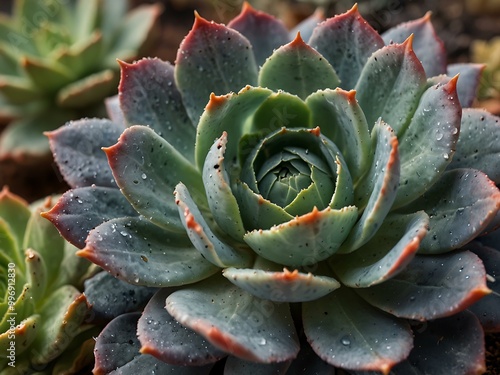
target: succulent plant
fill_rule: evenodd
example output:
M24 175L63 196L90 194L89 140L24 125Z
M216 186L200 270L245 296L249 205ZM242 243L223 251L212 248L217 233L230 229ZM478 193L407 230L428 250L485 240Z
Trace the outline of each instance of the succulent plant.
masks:
M82 284L82 279L89 269L90 263L86 260L75 256L76 248L63 239L52 225L40 216L41 212L51 208L54 200L50 197L31 206L5 188L0 193L0 230L1 288L2 298L0 304L1 319L0 326L0 373L5 374L30 374L36 371L52 370L56 373L74 373L83 366L89 365L88 354L93 348L91 336L97 333L90 324L84 323L90 311L85 296L76 288ZM91 340L85 345L85 340Z
M4 131L0 139L0 158L13 157L19 159L33 155L50 155L48 143L42 132L52 130L71 119L87 116L107 97L115 93L119 77L118 58L128 61L137 57L141 49L146 47L161 8L157 5L142 6L127 13L128 0L16 0L13 5L13 16L0 15L0 118L13 121Z
M480 84L478 96L481 99L495 98L500 99L500 37L496 37L489 41L484 41L478 40L474 41L471 47L472 51L472 60L477 63L481 64L485 64L485 68L483 74Z
M175 65L156 59L144 59L132 64L123 63L118 97L108 102L110 119L82 119L49 133L51 148L63 176L72 187L44 217L52 221L66 239L81 249L78 254L101 266L112 276L137 286L159 288L142 312L123 313L111 321L97 339L95 374L118 372L207 373L215 362L229 373L304 373L333 373L335 366L357 374L379 371L385 374L478 373L484 370L484 330L499 330L498 266L467 244L499 225L500 137L499 118L480 110L467 108L473 100L481 68L476 65L446 66L446 53L427 16L391 29L381 36L360 16L357 7L317 24L306 19L291 36L280 21L245 4L242 13L226 26L208 21L197 15L192 29L180 45ZM478 318L468 307L485 312Z

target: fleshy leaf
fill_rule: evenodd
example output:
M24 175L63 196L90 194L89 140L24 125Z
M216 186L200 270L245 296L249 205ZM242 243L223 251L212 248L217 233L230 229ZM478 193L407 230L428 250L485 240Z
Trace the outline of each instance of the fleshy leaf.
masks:
M304 40L308 41L311 37L315 28L323 21L325 20L325 13L323 8L319 7L311 14L307 17L297 24L294 28L290 30L288 35L290 40L296 37L297 34L299 33Z
M0 333L0 349L4 353L9 353L10 355L9 349L11 345L12 338L8 337L14 333L16 340L16 356L26 351L30 346L39 334L41 319L40 315L36 314L28 317L19 322L13 329L13 331L5 330ZM13 316L9 316L10 319Z
M227 134L225 131L222 136L216 140L209 152L205 161L202 177L207 195L208 204L215 221L222 230L233 238L241 242L246 229L244 229L238 204L231 190L229 178L224 155L225 153L227 141Z
M138 216L137 213L119 190L115 188L93 186L71 189L63 194L54 207L49 211L41 213L43 217L49 220L54 224L65 239L80 249L85 247L85 240L91 230L106 221L116 218Z
M181 324L199 333L214 345L225 351L242 359L263 363L270 363L281 362L294 358L300 350L297 337L289 310L288 304L271 302L254 297L221 277L215 277L201 283L174 292L167 298L166 309Z
M444 85L438 84L429 88L422 96L418 107L412 119L408 128L400 138L399 151L401 162L401 172L400 181L394 207L402 206L421 196L443 173L453 157L459 136L462 109L458 100L456 90L457 76Z
M122 192L136 210L154 223L168 229L175 231L180 231L182 227L172 194L178 182L182 181L192 188L192 193L199 197L204 197L203 183L200 174L190 162L186 159L169 143L149 128L144 126L132 126L123 132L119 139L118 143L113 146L104 149L106 153L116 181Z
M392 277L405 268L412 259L417 251L421 241L427 233L429 217L422 211L414 214L404 215L389 214L384 220L380 229L373 238L355 252L334 257L329 261L331 266L336 272L342 283L350 287L359 288L369 287L382 282Z
M122 127L122 129L125 129L127 125L124 116L123 112L120 106L119 97L118 95L116 95L107 98L103 101L105 102L106 112L109 118L114 123Z
M156 133L164 138L190 162L194 162L194 151L195 129L190 120L183 105L181 96L176 86L174 76L174 69L172 64L156 59L143 59L132 64L121 62L121 80L119 90L120 103L125 117L129 125L146 125L152 128Z
M223 271L223 276L239 287L257 297L277 302L300 302L314 300L320 298L341 286L334 278L325 276L318 276L308 273L299 272L297 269L290 271L286 268L281 272L258 269L244 269L228 268Z
M447 75L452 77L458 74L460 75L457 85L458 96L462 107L471 107L476 96L477 90L478 89L482 73L485 67L483 64L461 63L449 64L447 70Z
M172 291L165 288L158 291L151 299L146 306L142 315L138 322L138 337L141 344L140 352L143 354L149 354L163 361L173 365L187 366L198 366L213 363L226 356L228 354L213 346L202 337L195 332L183 326L172 317L165 308L165 300Z
M337 73L340 79L342 88L348 90L354 88L363 68L371 54L384 46L384 42L377 32L362 18L358 11L357 5L354 5L350 11L328 19L316 27L313 32L308 44L315 49L328 60Z
M430 216L430 229L428 234L422 242L418 253L436 254L449 251L460 247L469 242L481 233L494 218L500 206L500 192L491 180L482 172L471 169L456 169L446 172L427 192L407 206L399 210L408 213L423 209Z
M290 364L290 361L281 362L269 364L265 363L265 364L246 361L237 357L233 356L229 356L226 361L224 367L224 374L252 375L257 373L260 375L267 375L282 374L288 373L287 370Z
M45 61L30 57L24 57L21 62L21 66L34 85L44 91L53 92L72 80L73 78L70 73L65 67L55 63L49 64Z
M312 93L319 89L332 88L337 87L340 81L334 69L323 56L303 41L298 33L297 37L291 42L278 48L266 61L259 71L259 86L267 87L275 91L280 89L298 96L303 100Z
M290 41L287 29L281 21L266 13L253 9L248 2L244 2L241 13L230 21L227 26L238 31L248 39L253 48L253 51L257 65L262 66L266 59L272 54L274 50Z
M485 110L475 109L464 109L463 111L460 134L455 155L449 166L449 169L462 168L473 168L481 170L489 176L495 183L500 184L500 170L498 167L498 161L500 157L500 118L491 114Z
M277 263L295 267L313 264L325 259L337 252L340 246L357 220L358 212L355 206L350 206L337 210L333 210L328 207L320 212L316 207L309 213L295 218L285 223L272 227L267 230L256 230L247 233L244 237L245 242L260 256Z
M8 188L4 186L0 192L0 218L3 218L7 224L16 242L18 248L21 248L25 234L26 226L31 216L31 212L26 201L20 197L11 193ZM19 258L18 264L22 263Z
M207 222L191 197L185 185L181 183L177 185L174 193L175 197L175 202L178 206L178 210L181 221L193 245L200 253L203 257L216 266L221 267L235 266L240 267L248 266L252 260L252 254L245 249L232 246L219 239Z
M236 92L246 85L257 85L257 65L249 41L238 32L223 25L209 22L195 13L196 17L193 27L180 45L177 55L175 69L175 78L189 116L194 124L197 124L205 106L208 102L212 92L219 95L231 92ZM200 88L200 82L206 83Z
M486 287L485 270L481 261L476 255L467 251L429 256L418 255L414 258L407 268L391 279L383 283L366 289L362 288L356 291L369 303L396 316L409 319L428 320L452 315L466 308L486 295L491 291Z
M407 357L412 347L412 336L410 328L407 322L396 318L369 305L353 292L347 288L343 287L322 298L302 305L304 330L308 340L314 350L323 360L332 365L346 369L379 371L385 374L396 364Z
M411 119L417 107L419 98L426 87L426 76L423 68L412 48L412 39L411 37L401 44L393 44L380 49L371 55L363 69L360 77L355 87L358 101L366 116L368 125L371 129L379 117L391 126L398 135L403 131Z
M425 70L427 77L435 76L446 73L446 62L447 56L443 41L437 36L431 21L431 14L429 11L425 16L419 19L400 24L388 30L381 35L386 44L393 43L403 43L410 35L414 34L414 41L413 48L417 56L421 62Z
M334 142L339 148L344 158L353 181L356 182L366 170L369 166L370 158L370 137L368 127L365 116L358 104L355 98L355 91L348 92L338 88L334 90L327 90L319 91L310 95L306 101L307 106L311 109L312 117L311 123L320 127L321 133Z
M310 345L302 345L299 353L297 357L292 362L288 370L287 374L292 375L303 375L306 371L312 374L331 375L335 375L336 373L335 368L324 361L314 352Z
M355 203L358 208L365 208L361 217L354 227L349 236L342 246L340 252L345 253L353 251L363 245L376 233L392 205L396 196L399 179L400 166L398 148L398 141L392 129L384 121L379 120L374 129L373 139L375 151L371 167L363 177L355 188Z
M181 285L201 280L216 272L217 268L203 258L199 252L193 248L186 237L169 232L141 218L122 218L108 221L91 231L87 240L87 246L76 254L86 258L97 264L115 276L132 284L156 287Z
M144 307L157 290L156 288L146 287L133 285L116 278L107 272L100 272L91 278L86 280L84 284L84 293L88 302L91 306L92 322L110 321L119 315L131 312L138 311Z
M101 186L117 187L107 161L105 153L101 151L101 148L114 144L123 130L122 127L106 119L83 119L76 121L71 121L66 125L54 131L47 133L52 151L56 162L65 180L72 187L76 187L89 186L93 184Z

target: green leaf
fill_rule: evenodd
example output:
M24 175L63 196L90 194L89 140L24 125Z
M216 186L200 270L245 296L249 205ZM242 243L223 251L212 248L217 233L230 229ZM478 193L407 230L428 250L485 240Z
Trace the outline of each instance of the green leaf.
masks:
M229 282L221 277L214 277L201 283L174 292L167 299L166 306L167 310L180 324L191 329L205 337L212 344L229 353L246 360L263 363L270 363L286 361L295 357L300 349L297 336L289 310L288 304L271 302L254 297Z
M183 235L173 234L141 218L121 218L111 220L102 224L90 232L86 248L77 253L102 267L116 277L135 285L142 285L154 287L183 285L201 280L217 272L217 268L203 258L199 252L191 246L188 239Z
M296 38L291 42L277 49L265 62L259 72L259 86L267 87L276 91L280 89L298 96L304 100L312 93L320 89L330 88L334 88L338 86L340 82L334 69L323 56L304 42L298 33Z
M57 274L59 264L55 264L56 267L52 266L49 270L43 257L41 257L39 253L30 248L25 251L26 258L25 256L27 282L30 286L31 297L36 301L40 301L44 296L48 282L47 283L49 277L53 279Z
M55 62L67 69L70 69L75 81L77 78L90 73L94 71L98 71L103 52L105 52L103 46L103 38L101 33L95 30L88 38L78 43L72 44L66 48L61 48L53 57Z
M389 214L374 237L363 246L353 253L335 256L329 260L331 267L344 285L355 288L365 288L385 281L403 270L413 258L417 251L420 243L427 233L429 219L425 212L421 211L414 214L404 215Z
M28 104L42 97L43 95L38 88L32 85L26 77L16 77L10 76L0 75L0 92L5 99L7 104L14 105L19 105Z
M373 132L374 154L372 165L368 171L363 177L355 188L355 204L360 209L364 208L363 214L354 227L346 241L342 246L340 253L346 253L351 252L363 245L375 234L384 220L392 205L396 196L400 169L398 147L398 142L393 130L383 121L379 120L376 125Z
M27 224L31 216L31 212L26 201L20 197L10 192L7 187L4 187L0 192L0 217L11 231L11 235L15 241L16 248L21 248L23 243ZM22 263L20 258L21 254L18 254L19 258L15 258L18 262L18 266Z
M428 320L452 315L463 310L491 292L486 285L485 270L481 261L476 255L468 251L464 251L431 256L417 255L405 269L393 278L381 284L365 289L357 289L357 293L371 304L398 317L420 320Z
M418 253L431 254L438 254L462 247L480 234L494 218L500 206L500 192L494 184L484 173L471 169L456 169L444 173L440 180L422 196L407 206L403 207L398 211L409 213L424 209L430 218L430 226L429 233L422 242Z
M181 43L177 55L175 69L175 77L189 116L194 124L198 123L204 107L208 103L211 93L219 95L238 91L247 85L257 85L257 67L250 43L238 32L223 25L209 22L201 17L196 13L196 19L192 29ZM205 83L200 88L200 82Z
M448 169L465 168L474 168L482 171L487 174L489 178L500 185L500 171L498 167L498 161L500 158L500 118L480 109L463 109L460 136L458 140L457 149Z
M42 321L40 315L36 314L20 320L20 315L12 315L7 318L13 318L16 325L13 331L5 330L5 332L0 333L0 350L4 353L9 353L10 355L9 349L13 340L11 335L15 335L15 355L18 356L28 349L40 333L40 328Z
M194 158L195 128L189 118L183 105L181 96L176 86L174 78L174 68L170 63L155 59L143 59L131 65L120 61L121 71L120 93L119 98L121 107L126 120L129 125L146 125L152 128L156 133L164 138L185 157L188 161L193 162Z
M73 80L71 72L64 67L54 63L50 63L41 59L30 58L26 57L21 61L21 65L26 74L35 86L46 92L52 93L59 89Z
M183 326L172 317L165 308L165 302L172 290L164 288L157 292L151 299L146 306L142 315L138 322L137 331L139 340L141 344L140 352L143 354L149 354L169 364L183 366L199 366L216 362L228 354L211 345L205 338L188 328Z
M462 109L457 97L456 86L457 76L444 85L438 84L427 89L422 96L418 107L406 131L400 136L399 151L401 167L400 181L394 207L401 207L422 195L428 189L441 177L453 157L459 136Z
M412 48L412 39L411 37L401 44L393 44L376 51L368 60L355 87L358 101L366 116L368 125L371 129L379 117L393 128L397 135L406 129L417 107L419 99L426 86L426 76L423 68Z
M176 188L174 193L179 214L183 225L193 245L200 253L203 257L216 266L221 267L226 267L231 266L242 267L249 266L252 261L252 254L245 248L239 244L232 245L221 240L211 228L194 201L185 185L179 183Z
M322 298L302 305L304 331L315 352L325 361L332 365L346 369L378 371L384 373L388 373L391 367L407 357L412 347L412 333L407 322L394 317L373 307L364 301L352 291L344 287Z
M259 255L274 262L295 267L314 264L329 257L336 252L349 233L356 221L358 211L353 205L339 210L333 210L328 207L320 212L316 207L309 213L295 218L289 221L266 230L256 230L247 233L244 237L245 242Z
M181 181L189 186L197 201L203 201L205 196L201 175L190 162L183 157L173 146L151 129L144 126L132 126L124 131L116 145L104 149L106 153L117 184L125 196L137 211L154 223L172 231L181 231L182 227L177 208L172 194L176 185Z
M377 32L362 18L358 11L357 5L354 5L351 10L343 14L335 16L316 26L308 42L309 45L315 49L328 60L337 73L340 79L342 88L348 90L353 89L369 57L376 51L384 46L384 42Z
M127 11L130 7L130 0L125 0L118 2L111 0L101 0L100 6L100 12L97 29L102 33L104 44L108 49L111 44L120 25L127 16Z
M368 127L364 113L357 103L355 96L355 91L348 92L337 88L334 90L324 90L311 94L306 100L306 105L310 108L312 115L311 123L320 127L322 134L335 143L343 156L348 167L348 170L355 184L367 169L371 160L370 152L371 147Z

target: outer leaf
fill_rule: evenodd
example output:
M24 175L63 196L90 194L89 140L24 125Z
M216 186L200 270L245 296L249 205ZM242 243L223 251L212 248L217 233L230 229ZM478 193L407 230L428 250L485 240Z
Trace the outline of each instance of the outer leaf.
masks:
M304 19L300 22L292 29L290 31L288 35L290 40L294 38L299 32L304 40L309 40L314 30L321 22L325 20L325 15L324 10L319 6L313 13Z
M430 232L422 242L419 253L430 253L435 254L449 251L460 247L469 242L480 234L494 218L500 206L500 191L484 173L471 169L456 169L444 173L441 179L421 197L399 211L408 213L424 209L430 218Z
M287 304L274 303L256 298L238 288L225 279L216 277L199 284L174 292L168 297L166 306L167 310L178 322L200 334L217 347L245 360L263 363L270 363L281 362L294 358L299 350L297 337Z
M104 100L107 114L111 121L121 126L124 130L126 126L126 122L123 112L120 106L119 97L118 95L115 95Z
M399 150L401 161L401 175L396 199L394 203L395 207L404 205L419 197L431 186L437 181L451 161L454 154L459 136L461 116L462 110L457 95L456 88L457 76L444 85L438 84L429 88L423 95L408 128L400 138Z
M422 211L414 214L404 215L389 214L385 219L380 229L370 241L353 253L334 257L329 261L331 266L344 285L357 288L363 288L378 284L392 277L403 270L413 258L419 247L421 241L427 233L429 217Z
M298 96L303 100L312 93L319 89L332 88L337 87L340 82L332 66L325 60L323 56L304 42L298 33L297 37L291 42L277 49L266 61L259 71L259 86L267 87L276 91L280 89Z
M63 86L72 80L71 72L66 69L62 66L53 62L49 63L41 59L26 57L21 60L21 66L34 85L42 90L50 93L55 91Z
M351 91L347 92L338 88L334 90L327 90L319 91L310 95L306 101L307 106L311 109L312 117L311 123L320 127L321 133L334 142L339 148L345 160L352 178L355 184L368 167L370 160L370 137L368 127L365 116L358 104L355 97L355 91Z
M386 122L399 134L404 130L411 119L418 105L418 100L426 86L426 79L424 70L412 48L412 38L410 37L404 43L389 45L375 52L368 60L355 87L359 103L366 116L368 125L372 127L376 120L380 117Z
M74 187L89 186L93 184L104 186L116 187L116 185L107 161L105 153L100 148L108 146L116 142L123 129L122 127L108 120L102 119L83 119L76 121L72 121L54 131L47 133L55 160L63 176L70 186Z
M460 75L457 86L458 96L462 107L471 107L476 96L482 73L485 67L485 64L459 63L447 65L447 75L452 77L458 74Z
M423 256L417 255L406 269L391 279L383 283L367 289L358 289L357 292L366 300L373 305L396 316L410 319L429 320L452 315L466 308L486 295L491 292L486 285L484 268L480 259L471 252L466 251L434 256Z
M446 73L446 61L447 57L445 47L441 39L437 36L435 31L431 22L431 13L427 12L423 18L400 24L388 30L381 35L386 44L392 43L403 43L410 35L414 34L414 43L413 47L416 54L423 66L428 77L436 76L440 74Z
M272 227L268 230L256 230L247 233L244 237L245 242L259 255L274 262L295 267L314 264L329 257L337 251L356 221L358 211L353 205L339 210L333 210L328 207L320 212L316 207L309 213L295 218L285 223Z
M128 64L120 61L121 70L120 93L119 97L124 116L129 125L146 125L152 128L156 133L164 138L190 162L194 162L194 151L195 131L183 105L181 96L176 86L174 76L174 69L172 64L156 59L143 59L133 64Z
M385 374L397 363L406 358L412 348L412 335L408 323L372 307L347 288L341 288L336 291L318 300L306 303L302 305L304 330L308 340L316 353L325 361L332 365L346 369L379 371Z
M37 313L36 315L32 315L22 320L14 327L13 332L8 330L3 331L0 335L0 349L5 353L9 353L9 349L12 341L9 335L14 334L16 339L16 355L21 354L27 350L39 334L39 330L41 323L41 317ZM10 319L13 316L9 316Z
M102 267L116 277L136 285L143 285L155 287L181 285L201 280L218 271L208 261L204 260L198 251L191 246L185 237L173 234L141 218L123 218L108 221L91 231L87 240L87 247L77 253Z
M248 2L244 2L241 13L230 21L227 26L238 31L248 39L253 48L256 62L258 66L262 66L267 57L271 56L274 50L290 41L286 27L281 21L266 13L258 11L252 8Z
M25 234L26 226L31 216L31 212L26 201L18 196L13 194L9 190L5 185L0 192L0 218L3 218L7 224L17 244L17 247L21 248ZM22 263L19 258L18 265Z
M203 186L201 176L191 163L187 160L170 144L152 130L144 126L132 126L123 132L119 139L118 143L111 147L105 148L112 171L118 185L125 196L136 210L154 223L170 230L178 231L182 228L175 203L172 194L178 182L182 181L192 188L193 193L197 197L204 195Z
M500 118L492 115L486 111L478 109L464 109L462 119L460 134L455 155L448 169L463 168L473 168L481 170L488 175L488 177L500 185L500 171L498 167L498 161L500 157Z
M227 354L213 346L202 337L188 328L184 327L173 318L165 309L165 300L172 291L164 288L157 292L149 302L138 322L138 337L141 344L140 352L143 354L149 354L161 360L170 364L184 366L198 366L215 362L226 356Z
M219 95L228 93L232 91L236 92L246 85L257 85L257 67L250 42L238 32L223 25L209 22L201 17L196 13L196 19L192 29L184 39L179 48L177 55L175 69L175 77L189 116L194 124L197 124L205 106L208 102L212 92ZM199 82L206 82L201 88Z
M91 230L106 221L116 218L139 216L133 208L118 189L103 187L91 186L80 188L72 189L63 194L54 207L49 211L41 213L43 217L49 220L54 224L65 239L80 249L85 247L85 240Z
M370 55L377 50L384 46L384 42L377 32L362 18L358 11L357 5L354 5L351 10L343 14L330 18L316 27L313 32L308 44L315 49L329 61L337 73L340 79L342 88L349 90L354 87Z
M399 172L400 166L398 148L398 141L392 129L386 124L380 120L374 129L375 154L370 168L355 188L355 205L360 208L366 207L360 219L356 224L346 241L342 246L341 252L350 252L358 248L367 242L376 233L392 205L396 196L399 179Z

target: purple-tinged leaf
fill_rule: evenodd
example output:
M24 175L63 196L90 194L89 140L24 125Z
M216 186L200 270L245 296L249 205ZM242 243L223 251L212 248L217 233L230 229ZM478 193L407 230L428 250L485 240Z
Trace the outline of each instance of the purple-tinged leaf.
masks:
M414 214L405 215L389 214L384 220L380 229L370 241L352 253L332 257L329 261L330 265L343 284L356 288L364 288L384 282L403 270L413 258L419 247L421 241L427 233L429 219L425 212L421 211Z
M435 76L446 73L446 61L447 57L445 47L441 39L437 36L434 28L431 22L431 14L429 11L426 15L419 19L400 24L388 30L381 35L386 44L393 43L402 43L413 34L414 38L413 48L418 58L421 62L424 68L427 77Z
M488 175L488 177L496 183L500 185L500 170L498 161L500 158L500 118L480 109L464 109L463 111L460 134L455 155L448 169L463 168L474 168L480 170Z
M236 30L246 37L252 46L257 65L260 66L264 63L267 57L271 56L274 50L290 41L287 29L281 21L270 15L252 8L248 2L244 2L242 10L240 14L229 22L227 26Z
M366 116L368 125L371 129L379 117L393 128L398 135L403 131L409 123L419 103L419 99L426 87L427 83L424 70L412 47L412 36L401 44L393 44L382 48L371 55L364 66L359 79L355 87L358 101Z
M259 86L266 87L275 91L282 90L298 96L304 100L311 94L319 89L336 88L339 84L339 79L334 69L324 57L314 49L304 42L298 33L297 37L291 42L278 48L264 63L259 72Z
M253 375L257 374L262 375L288 374L287 370L290 365L290 361L269 364L257 363L249 361L244 360L234 356L229 356L226 361L224 367L224 375Z
M482 261L487 274L487 285L494 292L481 299L471 306L469 307L469 311L473 312L479 320L484 330L488 332L500 332L500 251L484 245L476 241L475 241L464 247L475 253Z
M481 261L474 253L467 251L436 255L417 255L412 261L407 268L391 279L381 284L366 288L357 289L357 293L371 304L393 315L407 319L426 320L449 316L465 309L491 292L486 285L486 273Z
M117 124L124 129L125 129L127 125L124 116L123 112L120 106L119 97L120 96L116 95L105 99L105 105L107 114L113 123Z
M302 304L304 331L311 346L321 359L332 365L346 369L379 371L386 374L394 365L407 357L413 345L413 340L409 324L371 306L345 286L322 298Z
M181 181L187 184L192 190L196 197L205 198L201 175L192 164L186 159L168 142L146 126L132 126L124 131L115 145L104 149L116 181L122 192L136 210L151 221L156 224L172 231L182 231L182 227L175 202L172 194L176 185Z
M288 304L282 303L275 303L257 298L240 289L221 277L214 277L203 282L172 293L167 299L166 307L169 313L183 325L199 333L214 345L231 354L246 360L263 363L273 363L286 361L295 357L299 350L298 339L290 313Z
M133 285L116 278L107 272L100 272L84 282L84 293L91 308L92 323L103 322L107 322L120 315L131 312L138 311L143 308L158 289L154 288Z
M95 184L99 186L112 187L117 187L107 161L105 153L100 149L114 144L124 129L120 126L106 119L83 119L76 121L72 121L54 131L47 133L54 158L66 182L73 188L77 187L88 186Z
M106 221L116 218L138 216L137 213L119 190L115 188L92 186L72 189L63 194L54 206L48 211L42 213L43 217L51 221L56 227L64 238L77 247L81 249L85 247L85 240L91 230Z
M422 96L417 109L407 129L399 138L399 151L401 162L401 170L400 181L394 207L401 207L419 197L440 178L453 157L459 137L462 110L457 97L456 87L457 76L446 83L434 85L426 90Z
M355 189L355 205L360 209L364 208L363 214L341 247L340 253L348 253L355 250L367 242L376 232L385 218L391 207L396 196L399 179L400 166L398 148L398 141L391 127L379 119L373 130L374 140L374 155L371 167L359 182Z
M314 30L321 22L325 20L325 14L323 9L319 7L309 16L297 24L294 28L290 30L288 34L289 36L289 41L296 37L297 34L300 33L301 37L306 41L310 40Z
M447 252L461 247L475 238L484 230L495 217L500 207L500 191L484 173L471 169L456 169L445 172L442 176L429 190L416 200L398 211L408 213L424 210L430 217L429 232L422 242L418 253L433 254Z
M128 218L114 219L104 223L91 231L87 240L87 246L76 254L90 260L115 276L132 284L154 287L173 286L195 282L203 279L215 273L218 269L204 259L198 251L192 247L186 236L169 232L151 223L143 218Z
M205 106L208 102L211 94L221 95L231 92L237 92L247 85L257 86L257 66L250 42L238 32L221 24L210 22L195 13L196 19L191 30L181 43L177 53L175 69L175 79L189 116L193 124L197 124ZM205 82L201 87L200 82Z
M478 89L482 73L485 67L485 64L459 63L447 65L447 75L452 77L458 74L460 75L457 86L458 97L463 108L471 107L476 96L477 90Z
M339 76L342 88L348 90L354 88L369 57L373 53L384 46L384 42L380 36L362 17L359 13L357 5L354 5L348 12L328 19L317 26L314 30L308 42L309 45L315 49L323 56L327 59Z
M153 356L164 362L174 365L185 366L199 366L216 362L228 354L213 346L202 337L195 332L183 326L172 317L165 308L166 299L172 291L164 287L156 293L150 300L145 308L141 317L138 322L137 331L139 340L141 344L140 352L143 354L148 354Z
M174 68L170 63L155 59L143 59L132 64L120 62L121 70L121 79L119 89L119 101L128 125L146 125L152 128L156 133L164 138L190 162L194 161L195 128L189 118L183 105L181 95L176 86L174 75Z

